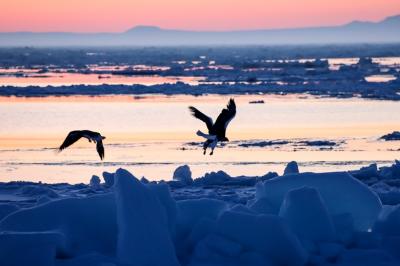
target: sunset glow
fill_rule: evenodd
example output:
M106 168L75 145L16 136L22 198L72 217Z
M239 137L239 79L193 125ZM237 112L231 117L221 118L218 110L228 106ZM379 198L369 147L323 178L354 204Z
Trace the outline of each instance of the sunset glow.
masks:
M252 0L246 1L216 0L194 0L190 1L174 0L167 1L155 0L89 0L85 1L77 0L42 0L36 1L28 0L0 1L0 32L27 31L41 32L52 31L91 32L121 32L138 25L155 25L163 28L195 30L225 30L298 27L313 26L340 25L356 20L378 21L388 16L400 14L400 2L396 0L356 0L352 1L340 0L330 1L312 0Z

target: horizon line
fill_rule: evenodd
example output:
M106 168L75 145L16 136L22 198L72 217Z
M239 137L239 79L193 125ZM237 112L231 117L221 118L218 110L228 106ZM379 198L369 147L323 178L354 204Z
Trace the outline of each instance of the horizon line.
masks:
M155 25L137 24L125 30L121 31L85 31L81 32L73 31L32 31L28 30L12 31L0 31L0 33L59 33L82 34L122 34L138 28L152 28L155 30L173 31L192 32L196 32L200 33L205 32L214 33L235 32L248 31L285 30L309 29L316 28L322 28L339 27L348 25L356 22L363 23L372 23L374 24L382 22L390 18L399 17L400 19L400 14L393 15L387 16L375 21L369 20L357 20L357 19L349 21L348 22L334 25L321 25L298 27L293 27L271 28L250 28L242 29L220 30L206 30L208 29L200 30L195 30L176 28L166 28Z

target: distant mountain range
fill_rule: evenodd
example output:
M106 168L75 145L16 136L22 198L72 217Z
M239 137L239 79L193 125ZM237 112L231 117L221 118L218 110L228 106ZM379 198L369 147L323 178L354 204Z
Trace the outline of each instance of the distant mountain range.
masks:
M279 29L255 30L227 31L193 31L162 29L158 27L150 26L137 26L125 32L119 33L84 33L50 32L37 33L31 32L8 32L0 33L0 46L120 46L161 46L184 45L270 45L315 44L341 44L364 43L395 43L400 42L400 15L396 15L385 19L379 22L370 22L356 21L340 26Z

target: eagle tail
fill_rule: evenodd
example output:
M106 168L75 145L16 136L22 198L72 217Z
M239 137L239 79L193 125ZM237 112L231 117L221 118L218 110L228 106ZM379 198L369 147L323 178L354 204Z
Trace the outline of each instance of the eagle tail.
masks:
M206 134L199 130L196 132L197 135L209 140L214 140L216 139L216 135L212 135Z

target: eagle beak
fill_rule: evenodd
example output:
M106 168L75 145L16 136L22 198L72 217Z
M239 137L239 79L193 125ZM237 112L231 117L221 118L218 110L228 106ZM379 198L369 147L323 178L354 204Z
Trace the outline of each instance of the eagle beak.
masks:
M102 139L106 139L106 137L102 136Z

